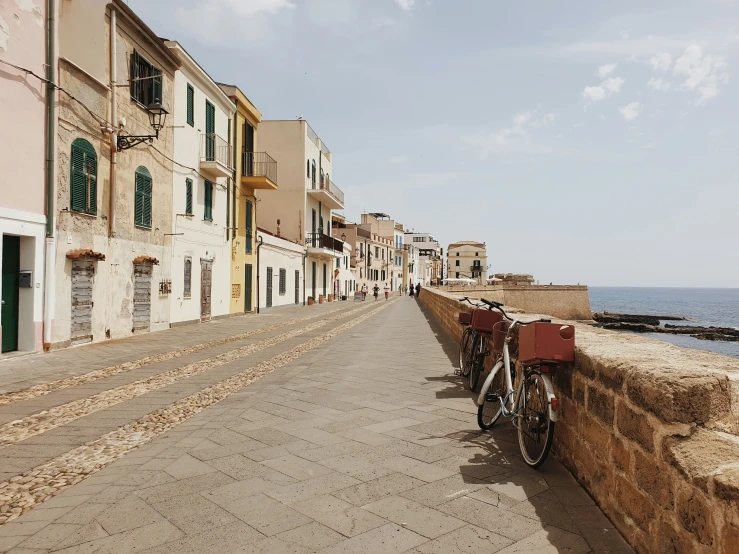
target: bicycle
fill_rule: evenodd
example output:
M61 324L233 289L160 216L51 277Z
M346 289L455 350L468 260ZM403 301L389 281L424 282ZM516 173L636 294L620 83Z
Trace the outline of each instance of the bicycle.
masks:
M490 337L493 331L493 326L503 318L491 309L493 308L480 309L484 304L474 304L467 296L460 301L466 301L477 309L473 310L472 314L458 313L458 322L469 325L464 331L460 342L459 361L460 365L459 374L465 377L469 377L469 389L475 392L479 383L479 377L483 372L485 359L489 354Z
M552 444L555 425L558 418L558 400L554 392L551 377L560 362L574 361L574 326L554 324L550 320L544 319L525 322L510 317L503 309L502 304L482 299L484 303L500 312L504 319L495 324L493 335L493 347L498 359L482 386L478 399L478 424L482 430L490 430L501 416L511 419L518 430L519 446L524 460L530 467L538 467L546 460Z

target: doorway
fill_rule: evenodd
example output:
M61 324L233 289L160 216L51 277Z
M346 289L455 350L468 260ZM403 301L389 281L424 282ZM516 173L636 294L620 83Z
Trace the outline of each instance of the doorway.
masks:
M208 260L201 260L201 321L204 322L211 320L211 300L212 278L212 261Z
M252 307L252 297L253 275L253 268L252 264L245 264L245 312L251 312L253 308Z
M18 350L19 291L20 251L20 237L4 235L2 245L2 284L0 310L0 325L2 329L1 344L3 353Z
M151 309L152 265L150 264L139 263L134 265L134 296L133 331L149 331L150 327Z
M71 330L70 337L73 345L93 341L91 319L93 304L92 298L94 277L94 262L90 260L74 260L72 264L71 283L72 301L71 312Z
M273 299L273 268L269 267L267 268L266 297L266 307L268 308L272 307Z

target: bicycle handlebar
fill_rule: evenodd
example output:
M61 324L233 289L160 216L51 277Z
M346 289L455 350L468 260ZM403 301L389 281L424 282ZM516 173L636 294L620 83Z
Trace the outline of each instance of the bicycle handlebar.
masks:
M494 309L500 312L508 320L522 326L538 322L547 323L551 323L551 319L541 319L524 322L517 320L506 313L503 308L504 304L502 303L485 299L480 299L482 303L488 306L488 309ZM465 301L474 306L481 306L478 304L474 304L468 297L464 297L458 300L461 302L465 302Z

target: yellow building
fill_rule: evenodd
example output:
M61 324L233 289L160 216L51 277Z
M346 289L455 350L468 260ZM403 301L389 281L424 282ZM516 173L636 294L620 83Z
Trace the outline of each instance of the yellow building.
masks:
M262 118L261 113L236 86L221 84L221 88L237 106L231 131L234 148L234 175L229 191L228 200L229 222L227 231L227 240L231 239L231 289L230 314L254 312L256 304L255 300L257 272L257 216L258 208L254 190L277 190L277 163L265 152L258 152L258 128Z

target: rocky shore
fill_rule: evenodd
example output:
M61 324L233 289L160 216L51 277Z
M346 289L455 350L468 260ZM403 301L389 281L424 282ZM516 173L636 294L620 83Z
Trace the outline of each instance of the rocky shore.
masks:
M685 317L677 316L625 314L605 313L594 313L593 318L601 328L615 330L624 330L639 333L649 333L680 334L689 335L697 339L718 341L739 342L739 330L732 328L721 327L666 324L662 326L660 321L688 321Z

